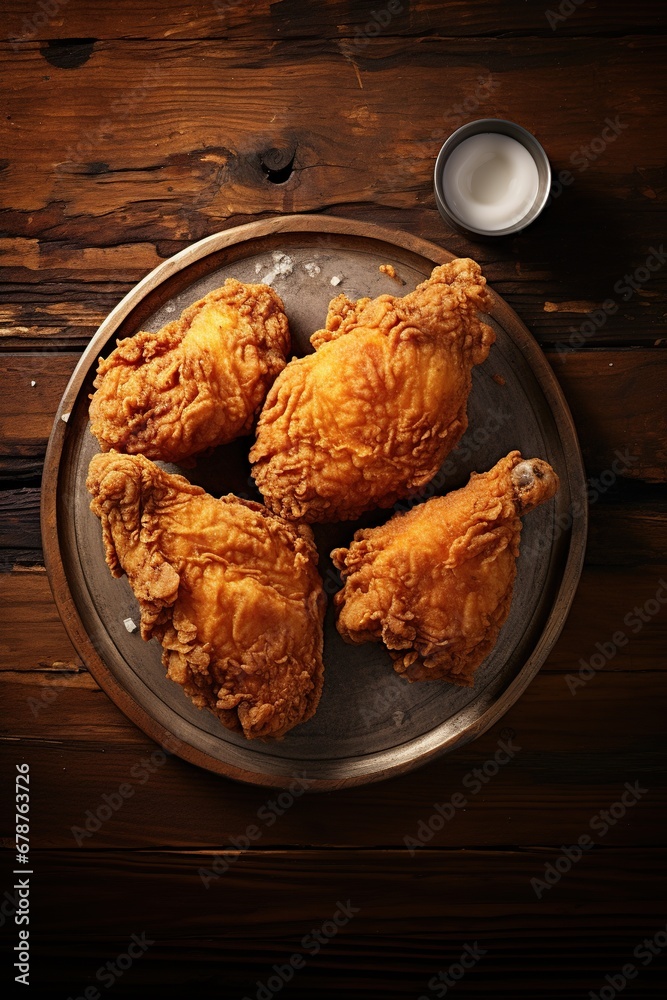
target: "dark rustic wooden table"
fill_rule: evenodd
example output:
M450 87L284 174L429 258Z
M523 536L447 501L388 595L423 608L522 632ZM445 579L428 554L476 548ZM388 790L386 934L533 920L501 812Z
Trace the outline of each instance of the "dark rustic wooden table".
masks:
M667 543L664 482L667 477L665 289L665 16L662 2L358 2L123 0L7 0L3 5L0 173L2 276L0 380L2 774L2 833L7 848L14 846L13 776L23 760L31 774L31 936L33 996L143 995L150 985L187 996L428 997L451 995L526 997L663 996L667 979L665 877L665 746ZM84 345L110 308L158 262L209 233L262 217L293 212L321 212L398 227L479 260L492 285L513 306L542 344L573 410L590 479L590 534L585 569L565 631L538 677L500 725L470 745L400 779L279 804L275 792L233 783L162 754L103 694L71 646L56 613L42 561L38 512L41 465L56 406ZM432 187L433 159L446 136L468 119L507 116L535 133L549 153L556 179L553 203L536 224L515 238L473 241L448 230L436 211ZM469 773L489 761L506 726L522 751L475 793ZM466 788L468 803L411 853L403 838L425 832L435 806ZM0 919L10 946L16 942L13 849L5 851ZM73 833L106 804L105 819L89 837ZM8 957L0 969L0 990L15 976ZM118 806L118 787L130 783L133 793ZM591 850L569 850L587 835Z

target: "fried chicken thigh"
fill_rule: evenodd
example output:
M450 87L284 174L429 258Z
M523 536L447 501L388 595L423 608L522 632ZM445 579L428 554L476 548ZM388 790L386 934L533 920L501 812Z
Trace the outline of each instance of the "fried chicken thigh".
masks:
M229 496L217 500L179 476L168 474L142 456L123 456L114 452L93 457L86 485L93 497L91 509L101 519L108 567L116 578L126 574L140 606L142 638L157 638L163 646L163 662L171 679L179 683L197 706L209 708L229 729L241 729L246 737L279 737L314 714L321 694L324 598L311 529L278 519L259 504Z
M338 631L347 642L383 641L393 658L395 671L411 681L441 679L463 686L472 686L474 672L492 650L510 610L521 528L520 517L552 497L558 489L558 478L550 465L539 459L523 460L519 451L512 451L485 474L472 474L467 486L443 497L436 497L403 514L397 514L381 527L357 531L349 548L334 549L331 557L344 578L344 588L335 595Z
M284 366L290 347L289 327L281 298L267 285L247 285L230 278L223 285L186 309L180 317L155 333L142 332L121 341L106 359L100 359L90 406L91 429L103 451L115 450L176 463L249 432L272 382Z
M478 317L478 311L489 308L490 298L478 265L467 258L436 267L430 278L404 297L386 295L353 303L342 294L331 302L324 329L310 337L316 353L291 361L273 384L259 419L256 442L251 451L253 475L269 509L289 519L316 522L353 519L373 507L386 507L429 482L467 428L466 405L471 386L471 368L486 359L495 334Z

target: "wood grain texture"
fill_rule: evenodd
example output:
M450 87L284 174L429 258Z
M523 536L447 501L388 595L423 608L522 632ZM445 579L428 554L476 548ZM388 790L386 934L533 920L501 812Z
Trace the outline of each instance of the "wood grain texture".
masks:
M489 950L454 995L571 998L601 991L643 938L665 927L664 614L654 617L573 697L564 678L618 630L634 604L651 598L665 567L665 453L663 353L665 304L665 268L632 290L618 291L665 238L665 4L585 1L553 25L546 16L560 4L410 0L376 38L363 33L382 0L191 2L187 0L69 0L37 24L35 2L8 0L3 6L0 142L0 351L26 354L0 363L0 478L15 488L0 496L0 563L34 568L0 574L1 773L12 773L18 752L31 762L35 783L35 979L64 996L79 996L102 964L126 949L131 933L146 930L155 943L114 988L125 996L143 998L157 984L164 996L247 997L300 946L301 936L331 916L339 896L360 901L361 913L280 993L309 999L434 997L427 982L476 940ZM55 615L36 539L35 506L47 434L75 358L43 351L82 349L117 301L155 264L203 235L257 218L292 210L322 212L405 229L461 255L472 255L545 347L575 416L591 476L605 472L617 448L638 449L642 459L592 504L587 566L566 629L534 684L513 709L510 721L526 745L522 753L412 859L402 847L407 826L428 815L495 746L497 732L404 778L363 789L299 799L247 853L227 852L230 869L206 891L196 872L211 856L190 851L224 849L256 819L265 792L223 780L171 757L84 847L76 849L70 829L156 747L121 715L81 665ZM439 146L455 126L480 115L506 116L537 132L556 170L574 175L536 225L512 241L473 242L446 230L433 201L430 171ZM646 776L647 797L539 902L525 893L530 879L637 775ZM623 997L664 997L665 955L621 991ZM617 115L626 127L599 153L590 147ZM592 333L589 324L610 297L619 308ZM9 839L14 821L2 796L0 834ZM271 183L267 167L291 163L284 183ZM595 346L642 345L642 351L595 350ZM552 349L580 344L567 356Z
M655 598L661 579L667 579L667 564L611 569L606 565L585 567L567 624L543 669L568 673L581 657L595 653L595 642L606 640L618 630L628 628L623 619ZM35 566L28 573L22 568L0 575L0 605L3 609L3 617L0 621L0 670L39 670L45 667L82 666L81 661L70 642L60 621L43 567ZM632 636L632 646L623 651L604 669L611 670L630 668L644 670L665 670L664 659L655 656L656 650L665 647L667 621L661 612ZM32 625L38 611L41 630L37 634Z
M69 640L57 612L44 568L38 565L27 569L20 568L9 573L0 573L0 657L10 670L32 663L35 668L59 668L63 666L81 666L80 661Z
M595 654L595 641L606 641L618 630L629 631L624 619L632 615L632 627L637 628L634 609L654 600L662 579L667 579L667 564L656 563L645 565L611 567L608 561L599 565L586 566L565 628L543 668L566 673L583 657ZM81 662L60 623L43 566L20 566L0 575L0 670L32 670L66 665L81 666ZM621 650L605 669L665 670L664 657L655 655L665 646L667 622L662 611L637 632L633 632L631 645ZM11 559L12 550L6 550L7 557ZM623 548L623 559L629 551Z
M451 255L412 235L353 222L310 215L293 215L254 223L208 237L158 267L127 296L99 329L76 368L59 409L45 460L41 516L46 566L57 607L73 643L102 688L133 722L159 743L170 739L172 749L186 760L238 780L287 788L305 757L289 740L258 753L245 743L233 747L211 738L172 704L173 686L160 670L151 689L135 687L137 673L149 668L154 653L141 644L123 652L124 633L112 638L125 613L118 603L118 592L102 562L90 563L83 554L99 544L99 527L89 515L90 499L80 486L98 446L88 428L89 389L99 359L113 339L135 331L160 305L168 309L198 279L208 291L218 283L221 260L247 281L255 276L247 267L261 249L294 254L293 279L283 295L297 354L331 300L329 284L319 281L315 310L307 306L312 291L307 262L313 247L330 246L330 255L355 287L375 291L380 262L390 260L411 277L427 275ZM580 449L570 412L543 353L513 310L496 293L490 292L488 313L498 329L498 364L506 375L484 393L485 406L512 407L513 421L529 434L518 439L525 453L555 455L561 484L555 510L568 529L546 537L547 552L531 564L536 573L533 585L520 576L515 589L514 612L523 615L524 625L504 632L506 647L487 667L494 672L495 694L481 685L467 704L456 703L456 688L441 688L437 710L422 687L419 706L412 704L406 688L395 707L404 710L400 747L395 744L395 728L388 717L375 727L347 713L347 691L331 684L325 691L320 720L306 746L310 784L318 790L375 782L408 770L479 735L501 718L535 676L561 631L573 599L583 563L587 526L586 483ZM327 659L331 641L340 642L332 621L325 631L325 663L328 669L343 670L350 664L351 651L347 646ZM375 678L370 666L355 681L359 700L376 698L388 675ZM519 428L507 428L499 446L505 454L516 445ZM478 459L487 469L499 453L486 436L488 445ZM320 555L328 555L339 536L330 534L319 539ZM211 455L207 464L235 470L238 462ZM211 487L217 495L230 489L224 477ZM522 379L538 388L527 398ZM247 475L241 463L241 486ZM534 425L543 432L531 437Z
M476 256L499 291L545 343L568 342L587 318L563 306L586 301L592 310L613 298L617 309L585 343L654 342L663 339L665 268L634 288L616 292L663 240L666 139L659 125L666 101L659 84L666 46L662 37L573 39L552 31L549 37L524 42L525 58L517 60L516 41L379 37L357 54L345 49L344 40L313 40L161 42L157 53L149 41L100 40L85 63L68 69L50 66L36 41L8 51L7 114L0 119L0 134L10 152L4 171L0 217L7 256L4 336L13 346L39 343L39 330L56 330L59 309L63 328L54 336L84 342L92 330L91 318L107 313L111 288L120 296L155 263L202 236L261 214L327 210L411 229L459 254ZM466 99L480 115L513 118L535 132L546 147L556 174L568 169L573 179L538 222L517 238L494 242L472 241L448 232L435 209L431 177L435 155L447 135L467 118ZM266 164L276 152L294 165L285 183L271 183ZM541 94L550 94L549 116L542 114ZM42 141L41 119L50 122L49 142ZM600 229L614 232L613 240L600 241ZM67 300L75 304L70 317L62 306Z
M664 482L667 475L667 352L636 349L630 351L550 351L547 355L575 419L588 472L593 476L606 471L615 481L618 477ZM2 459L9 460L3 472L6 479L15 477L16 461L29 460L31 469L40 466L57 406L78 360L78 354L0 353L0 372L6 391L0 398L0 477L3 473ZM596 491L604 493L613 484L605 480Z
M23 355L0 353L0 378L2 386L2 394L0 398L0 458L9 457L18 459L40 457L44 454L58 405L78 357L48 351Z
M589 565L630 566L647 566L652 563L667 563L667 501L659 488L643 489L635 482L614 483L607 488L600 482L600 491L589 508L589 533L585 562ZM43 565L42 547L40 531L40 488L23 488L0 490L0 558L4 558L4 569L9 572L13 566L12 557L17 556L38 566Z
M232 838L244 833L248 824L257 824L261 832L255 847L262 850L272 845L404 846L404 837L420 835L420 821L428 822L436 803L446 803L459 791L468 802L428 840L427 846L503 845L574 842L596 812L617 802L627 781L640 781L649 791L604 838L609 845L661 845L667 797L663 732L667 685L664 673L600 673L572 696L562 676L540 674L500 723L478 740L407 775L386 781L371 793L362 788L307 795L290 803L275 790L238 784L195 767L174 756L167 757L122 715L85 673L0 674L1 694L10 719L0 741L2 763L9 768L20 746L27 760L40 760L40 770L31 793L34 828L33 846L90 849L112 847L233 847ZM135 789L111 818L76 842L72 827L84 827L87 820L123 782ZM512 744L522 749L493 779L476 785L473 771L491 759L510 730ZM268 823L262 807L272 802L288 803L281 816ZM182 822L195 803L196 823ZM4 803L0 815L6 831L9 806Z
M580 436L581 445L588 468L602 470L601 462L605 463L608 478L600 477L602 487L618 467L620 476L664 483L667 478L667 353L645 351L639 354L632 351L619 353L592 352L578 358L557 352L549 355L549 359L569 402Z
M35 38L40 39L64 40L63 48L92 43L91 31L97 39L119 38L160 40L222 38L248 38L258 42L292 38L353 38L374 21L373 12L380 12L380 22L386 20L385 8L389 5L375 0L335 0L324 3L304 3L299 0L222 0L206 5L178 0L164 0L157 19L152 3L119 0L112 9L100 0L70 0L48 23L32 26L26 3L8 0L3 7L6 19L4 31L9 39ZM509 6L500 2L443 4L440 0L403 0L392 6L396 13L383 28L383 34L464 36L507 35L553 35L554 29L548 20L541 0ZM586 4L575 10L577 16L554 21L559 32L568 35L611 35L617 33L661 32L665 30L666 24L663 5L657 0L632 8L613 0L605 4L604 18L596 5ZM371 33L377 34L372 27L366 36L372 41Z
M39 489L21 488L12 490L4 490L0 492L0 549L36 549L41 551L41 540L39 520L39 501L40 493Z
M643 938L665 928L661 894L665 883L665 851L623 852L613 849L593 850L539 902L530 889L530 879L558 857L553 850L497 851L431 851L413 859L398 851L311 851L297 857L291 852L251 852L236 859L224 875L204 889L197 870L213 860L208 854L93 852L85 856L50 851L38 852L45 904L35 930L48 929L48 943L38 945L55 984L69 983L75 967L84 986L102 963L126 949L131 933L145 934L153 944L127 974L128 995L136 997L145 985L203 984L207 996L255 996L258 984L299 951L308 962L290 982L288 996L413 998L428 991L427 980L459 959L465 945L476 942L486 952L461 986L465 994L477 996L572 998L605 983L604 974L615 971ZM349 900L350 921L313 955L302 937L322 927ZM642 996L658 996L663 980L657 964L642 974ZM115 886L101 907L86 888L99 883ZM130 895L134 900L131 914L119 903ZM82 923L88 928L84 941L79 933ZM187 939L187 960L179 945Z

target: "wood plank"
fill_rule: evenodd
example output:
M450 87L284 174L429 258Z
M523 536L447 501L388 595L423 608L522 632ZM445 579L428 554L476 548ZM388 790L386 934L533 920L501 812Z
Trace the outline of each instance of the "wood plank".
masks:
M597 502L589 506L589 530L587 542L586 560L589 565L647 565L654 562L667 563L667 500L662 486L652 487L645 492L641 485L635 482L624 480L620 489L611 488L609 494L600 496Z
M28 761L35 776L31 791L32 847L61 846L86 850L110 847L233 847L233 840L254 822L261 828L256 847L314 845L345 847L405 846L404 837L423 837L425 847L574 843L593 815L617 802L627 781L638 781L649 791L605 837L604 846L662 844L667 797L665 773L664 720L667 703L667 678L661 673L618 673L602 671L572 696L562 675L540 674L500 723L479 739L407 775L372 786L285 799L275 808L277 791L231 782L162 752L118 711L86 674L0 674L6 721L0 741L0 758L10 771L17 759ZM72 827L82 827L123 783L133 789L104 823L77 837ZM498 741L509 738L518 749L514 758L486 783L474 778L498 750ZM457 791L467 799L429 840L426 826L438 803L448 803ZM196 823L183 823L185 815L196 816Z
M573 692L562 674L542 670L522 697L505 716L502 724L473 744L475 754L484 753L483 746L494 746L501 730L506 726L535 743L540 751L558 752L562 750L562 724L566 721L577 734L577 755L584 751L592 753L633 752L639 749L638 741L645 735L646 748L652 753L662 748L659 711L663 711L667 680L664 671L616 671L603 667L593 677ZM135 750L154 744L119 711L85 671L64 663L59 669L37 673L9 670L0 672L0 682L10 717L3 727L3 740L26 739L63 748L71 741L96 747L114 744L117 748ZM611 719L619 720L620 735L609 731L608 719L587 720L591 707L603 703ZM40 699L42 690L52 688L56 697L46 696L41 706L31 704L30 698ZM465 748L441 759L448 760L470 751ZM641 711L646 712L646 727L642 728ZM624 711L628 718L621 724ZM611 765L608 774L616 773ZM605 768L603 760L596 765ZM55 711L48 710L53 703Z
M71 644L59 617L43 567L33 567L28 571L19 568L10 573L0 573L0 663L4 664L6 669L24 669L28 668L45 669L80 668L81 661Z
M66 348L71 350L85 347L103 320L127 290L133 286L131 282L90 283L73 274L68 280L53 282L42 280L38 285L4 283L4 295L13 301L0 302L0 350L37 350Z
M613 477L612 470L619 468L620 477L665 483L667 476L667 353L631 350L620 352L599 351L574 354L550 352L547 356L566 396L575 421L587 469L602 472L602 483L594 484L595 493L604 488L605 475Z
M604 351L547 352L547 356L562 387L575 419L588 472L597 478L602 472L604 481L595 487L595 494L602 496L619 477L665 483L667 479L667 352L644 349ZM35 354L0 353L0 374L5 390L0 398L0 457L34 459L43 455L59 401L79 357L72 353Z
M589 534L585 561L588 565L631 566L655 563L667 563L667 500L658 489L647 490L631 481L623 484L624 489L611 487L599 496L589 509ZM11 559L27 561L34 565L42 565L40 522L40 488L25 488L0 490L0 558L4 558L5 569L9 572L14 564Z
M359 30L387 1L302 3L297 0L165 0L159 9L141 0L63 0L35 24L39 6L8 0L5 21L28 40L6 46L0 80L11 117L1 116L0 213L5 269L1 272L0 345L21 351L86 344L100 319L153 264L214 230L283 211L322 211L402 227L480 260L493 283L546 346L576 344L585 324L610 296L619 309L572 355L551 358L575 413L591 476L610 468L616 448L642 448L636 482L615 483L593 506L588 563L569 622L546 667L507 718L523 742L518 757L412 859L401 840L494 751L499 730L412 775L370 788L299 799L246 853L228 850L272 794L215 777L170 757L136 792L81 849L69 828L113 792L156 747L123 717L80 665L56 617L43 572L13 572L0 579L0 657L9 668L2 674L0 752L11 773L20 751L31 761L34 786L34 976L46 994L80 996L100 965L125 951L133 931L155 940L120 983L124 996L143 998L152 986L183 995L256 997L259 986L348 898L361 910L288 984L285 997L434 997L428 981L477 940L487 952L458 988L475 996L562 999L599 993L643 939L665 929L664 614L651 618L584 688L571 696L563 676L620 629L633 604L650 600L665 573L663 499L637 502L665 478L664 391L653 367L638 355L614 371L577 360L597 344L665 344L665 268L625 299L616 286L643 265L664 234L665 177L664 4L574 3L564 22L548 23L549 5L403 0L402 12L369 44ZM467 100L466 118L486 114L519 118L545 142L555 170L573 169L574 180L536 225L513 240L479 244L447 231L433 205L430 172L439 143L461 122ZM591 816L617 799L625 781L638 778L650 791L539 903L529 881L590 825ZM53 409L28 406L30 430L23 441L0 397L0 442L9 428L9 450L0 452L0 475L36 489ZM35 492L0 497L0 558L21 564L39 557ZM619 114L627 129L581 172L570 159ZM662 955L623 994L664 997ZM295 163L285 184L271 184L261 164L272 149ZM222 845L229 870L205 891L197 871ZM14 819L0 798L0 831L11 835ZM479 100L479 74L495 83ZM143 77L153 66L166 69L166 79Z
M43 469L43 458L30 458L4 457L0 456L0 483L9 483L14 484L19 482L32 483L40 480Z
M541 671L570 674L576 672L594 656L599 653L597 643L610 643L615 633L623 632L629 641L614 654L603 668L608 671L640 671L663 670L666 666L664 651L667 646L667 615L665 607L660 606L660 610L650 619L646 609L654 611L657 604L655 597L658 592L661 600L664 594L663 584L667 579L667 565L638 568L585 567L566 625Z
M667 622L663 612L654 616L638 630L636 607L644 615L647 602L654 602L661 580L667 580L667 564L629 567L586 566L566 626L542 670L569 673L582 658L587 659L596 653L595 642L607 642L619 630L626 632L630 640L606 666L605 670L660 671L665 669L664 653L667 637ZM29 569L20 567L0 575L0 670L35 670L81 666L81 660L73 648L61 624L44 570L37 565Z
M26 13L26 5L18 0L5 0L6 33L10 39L65 39L70 43L62 48L83 47L93 33L97 39L167 39L248 38L259 42L289 38L358 38L372 44L378 32L373 23L380 23L381 33L402 35L491 36L551 35L557 30L560 35L590 36L665 31L664 9L659 0L644 0L630 8L623 4L605 4L603 17L597 5L575 5L570 16L558 15L559 3L551 5L556 18L547 19L548 7L538 4L507 5L499 1L482 4L444 3L440 0L404 0L393 5L375 0L363 0L352 3L336 0L313 5L294 0L225 0L205 5L179 0L164 0L157 18L152 3L118 0L112 11L100 0L69 0L44 24L34 21L37 8ZM68 55L53 45L52 57L66 64ZM77 58L75 52L68 57L71 63ZM387 12L395 12L387 23Z
M555 31L546 39L476 41L439 38L378 39L359 55L346 53L342 41L275 41L264 46L242 41L161 42L160 76L144 79L154 51L148 42L101 41L85 64L68 70L49 67L35 42L10 55L6 85L8 116L0 119L0 132L11 154L3 175L1 222L9 255L4 277L13 289L6 304L21 309L4 323L11 344L21 343L39 327L52 328L69 282L78 282L78 300L102 315L110 283L117 282L118 297L153 264L205 234L265 213L331 211L409 228L454 250L478 257L493 282L545 343L567 342L588 318L579 311L582 301L594 310L612 298L618 308L586 342L600 344L619 339L653 343L664 338L665 269L652 275L635 290L617 291L661 242L664 230L665 96L657 85L664 60L664 39L569 39ZM475 113L517 119L542 139L557 173L568 168L574 179L536 224L511 241L479 242L449 233L435 210L432 189L433 160L444 138L471 113L461 109L466 100L478 103ZM276 151L295 163L286 183L271 183L261 162ZM620 132L600 154L588 148L602 133L618 116ZM552 95L549 116L543 116L543 93ZM480 76L494 84L477 97ZM50 122L49 140L45 142L41 121ZM410 65L410 87L405 86L405 61ZM616 235L601 242L599 231Z
M529 881L559 857L554 851L432 851L411 860L404 851L359 851L248 852L230 863L230 869L205 890L197 870L215 859L206 854L181 855L170 852L34 852L41 892L31 936L44 960L34 971L35 983L48 969L49 985L83 989L100 966L126 951L133 932L152 942L124 977L123 995L136 996L149 985L208 986L207 995L256 997L259 985L298 953L305 962L289 982L289 996L403 998L429 995L428 980L459 960L466 947L477 943L485 953L466 975L462 990L474 996L572 998L605 985L605 974L618 972L644 938L664 930L665 851L591 850L538 902ZM641 973L641 996L659 997L664 983L657 961ZM323 929L322 945L317 951L304 936ZM112 886L102 904L91 886ZM326 924L337 913L341 928Z
M617 300L621 313L612 316L594 335L589 337L588 316L581 313L581 303L585 301L593 312L613 293L612 281L593 299L560 301L567 295L570 277L558 278L547 274L540 265L532 266L529 261L544 250L532 229L517 237L513 253L522 257L509 262L501 259L486 245L476 244L460 234L443 232L442 218L432 209L394 209L372 205L356 205L321 213L357 219L417 233L459 256L473 256L482 264L497 290L520 315L542 346L578 343L577 336L583 326L587 346L665 346L664 327L657 312L664 297L663 290L641 289L627 305ZM88 282L75 278L61 281L41 280L38 293L33 282L9 282L7 294L17 300L0 306L0 349L11 350L73 349L85 347L105 316L136 283L130 281L118 282L110 293L107 281ZM212 219L203 232L188 239L160 241L158 261L184 249L200 236L271 216L264 211L253 216L237 215ZM644 263L640 253L630 266L622 265L616 268L617 280ZM580 274L571 278L581 295L586 293ZM645 245L661 246L656 235L652 235ZM619 217L618 228L627 229L630 221ZM92 303L87 315L80 304L86 300ZM567 313L569 304L576 306L577 312ZM568 214L567 227L575 220ZM634 206L628 209L628 214L637 212Z
M0 549L7 548L24 548L41 549L41 539L39 518L40 490L33 488L23 488L11 490L0 491Z
M667 498L659 488L646 489L630 480L620 489L612 486L600 494L589 510L589 535L585 560L588 565L634 566L655 563L667 563ZM26 558L31 550L35 553L32 558L33 564L42 565L40 522L40 488L24 488L0 490L0 555L9 557L6 565L10 570L12 553L17 552Z
M25 569L34 569L38 570L42 568L44 564L44 557L41 547L39 548L0 548L0 574L10 573L14 570Z
M43 457L57 408L70 376L78 360L78 355L45 351L41 353L17 354L0 354L0 380L3 389L0 399L0 456L23 458Z

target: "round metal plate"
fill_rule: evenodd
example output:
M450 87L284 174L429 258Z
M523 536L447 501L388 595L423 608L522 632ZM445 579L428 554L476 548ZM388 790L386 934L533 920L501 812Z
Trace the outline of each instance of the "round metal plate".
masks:
M122 620L139 616L127 579L113 580L105 564L99 521L90 511L85 482L90 457L99 449L88 426L88 403L99 355L109 353L117 339L143 329L155 330L230 276L252 283L269 278L285 302L296 356L310 351L309 335L322 326L330 298L342 291L352 298L383 293L406 294L452 254L407 234L331 217L293 216L254 223L208 237L160 265L124 298L102 325L79 362L61 402L47 452L43 490L42 522L47 568L58 609L73 642L94 677L114 701L146 733L187 760L239 780L280 787L304 772L318 790L373 781L410 769L483 733L513 704L537 672L559 634L572 601L583 562L587 517L570 518L573 501L585 512L585 477L572 419L546 358L514 312L496 294L490 320L498 337L487 361L473 372L468 431L433 483L433 492L442 493L465 484L471 471L485 471L511 449L548 460L561 478L558 497L525 518L512 610L493 652L478 671L472 690L439 681L409 684L394 673L389 656L381 645L346 646L336 631L330 599L325 626L325 687L316 715L278 742L251 742L224 729L212 714L194 707L178 685L166 679L159 645L127 632ZM231 491L260 500L249 475L247 437L217 450L191 470L176 469L217 496ZM349 543L357 526L382 523L392 511L367 514L361 521L315 526L325 588L330 596L340 586L328 556L332 548ZM290 273L276 275L276 254L287 254ZM394 264L400 283L378 270L382 263Z

